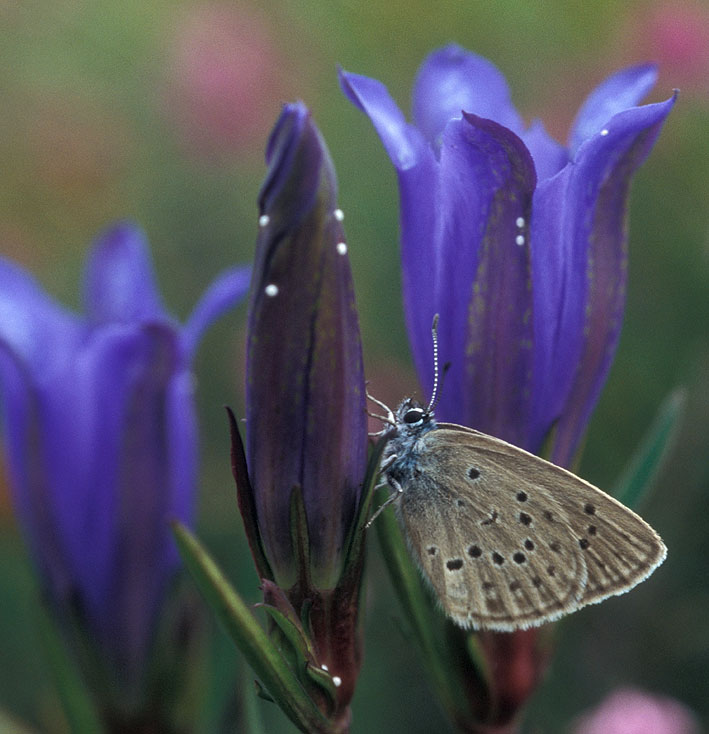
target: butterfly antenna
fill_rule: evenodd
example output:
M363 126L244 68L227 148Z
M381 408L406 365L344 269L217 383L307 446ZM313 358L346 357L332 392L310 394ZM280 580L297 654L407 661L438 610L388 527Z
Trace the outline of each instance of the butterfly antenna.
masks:
M431 413L437 402L438 397L439 375L438 350L438 330L439 314L435 314L433 318L432 327L433 354L434 370L434 382L431 399L426 410L427 413Z

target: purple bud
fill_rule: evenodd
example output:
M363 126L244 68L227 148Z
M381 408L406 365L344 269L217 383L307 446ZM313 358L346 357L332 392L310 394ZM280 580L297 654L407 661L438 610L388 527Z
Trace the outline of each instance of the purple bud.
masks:
M309 539L308 571L316 588L332 588L341 573L346 542L358 507L367 460L365 391L360 338L349 261L342 223L343 214L337 207L335 174L325 143L303 104L286 105L270 137L267 150L268 173L261 190L259 229L250 305L247 372L247 457L260 537L277 584L288 589L304 571L292 540L291 522L292 492L297 488L302 495Z

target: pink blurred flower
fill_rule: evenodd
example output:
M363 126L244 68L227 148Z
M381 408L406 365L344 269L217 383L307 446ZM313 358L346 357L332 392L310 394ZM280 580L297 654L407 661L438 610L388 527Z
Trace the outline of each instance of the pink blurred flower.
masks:
M657 63L664 78L669 84L688 90L703 91L705 95L709 93L709 5L697 0L657 0L638 13L638 7L634 6L628 18L628 25L621 35L625 49L631 49L633 59L651 60Z
M653 695L637 690L628 688L618 690L611 694L594 710L585 714L578 720L574 729L574 734L699 734L699 725L690 710L678 701L668 697Z
M166 100L166 112L178 129L178 133L192 152L210 158L262 148L273 117L284 99L288 97L292 63L285 59L268 19L251 9L217 2L195 5L179 19L172 43Z

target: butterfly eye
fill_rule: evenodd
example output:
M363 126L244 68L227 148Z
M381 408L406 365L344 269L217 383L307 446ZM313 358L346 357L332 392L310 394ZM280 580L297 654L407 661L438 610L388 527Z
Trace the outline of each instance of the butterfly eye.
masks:
M424 411L419 408L415 408L407 411L404 415L403 419L405 423L410 424L414 424L419 422L423 419L424 415Z

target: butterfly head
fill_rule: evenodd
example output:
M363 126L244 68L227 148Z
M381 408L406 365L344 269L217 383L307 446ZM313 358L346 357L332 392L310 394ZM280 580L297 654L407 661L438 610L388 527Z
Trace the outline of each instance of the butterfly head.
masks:
M398 435L418 436L436 427L433 410L408 397L400 403L395 413L395 419Z

